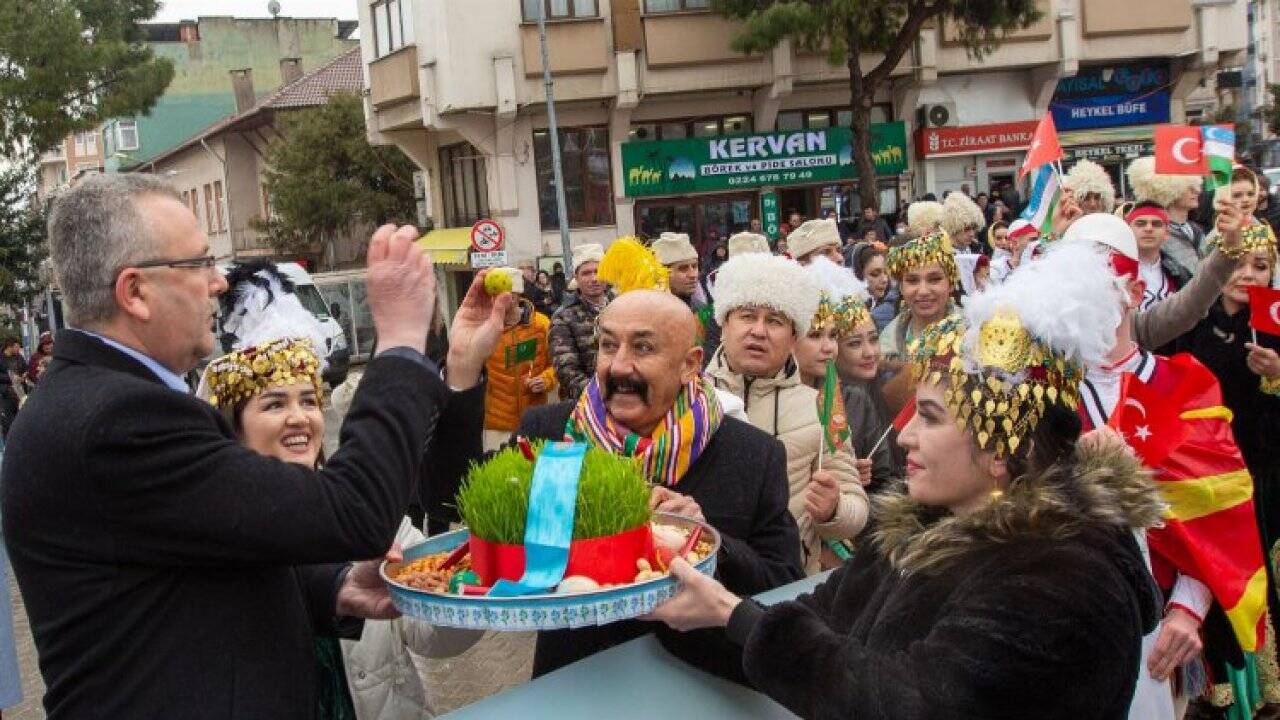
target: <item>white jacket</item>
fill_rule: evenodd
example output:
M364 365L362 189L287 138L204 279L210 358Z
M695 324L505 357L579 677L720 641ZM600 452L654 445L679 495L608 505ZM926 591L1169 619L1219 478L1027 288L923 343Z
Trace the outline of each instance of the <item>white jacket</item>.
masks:
M360 720L418 720L436 715L427 698L425 688L409 651L426 658L448 658L464 652L483 636L483 632L450 628L438 628L416 620L403 618L389 621L366 621L360 641L342 640L345 670L356 715ZM425 539L406 516L397 532L396 541L403 547L410 547Z

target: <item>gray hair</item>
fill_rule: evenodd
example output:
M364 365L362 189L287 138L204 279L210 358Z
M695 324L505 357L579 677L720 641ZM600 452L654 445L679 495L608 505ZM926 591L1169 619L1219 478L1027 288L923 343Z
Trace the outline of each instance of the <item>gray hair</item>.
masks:
M48 226L48 242L56 280L63 294L69 325L83 327L110 320L115 314L114 285L119 272L131 263L142 261L155 252L157 244L147 223L138 210L135 200L144 195L160 195L181 201L180 195L161 178L148 174L111 174L92 174L78 185L59 195L53 203Z

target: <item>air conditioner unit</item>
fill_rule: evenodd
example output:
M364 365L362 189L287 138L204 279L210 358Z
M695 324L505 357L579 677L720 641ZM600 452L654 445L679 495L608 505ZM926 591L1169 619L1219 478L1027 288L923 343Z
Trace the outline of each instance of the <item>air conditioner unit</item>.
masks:
M917 127L937 127L954 126L958 124L955 103L946 102L933 104L921 105L917 111Z

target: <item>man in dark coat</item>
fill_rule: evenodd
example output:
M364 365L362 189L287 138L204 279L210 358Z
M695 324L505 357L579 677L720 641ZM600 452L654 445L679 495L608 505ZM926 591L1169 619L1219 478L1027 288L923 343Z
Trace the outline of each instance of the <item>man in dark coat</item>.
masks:
M427 443L464 452L479 439L451 433L479 408L475 393L450 393L477 384L482 363L498 334L492 324L511 299L491 301L474 285L455 325L446 379L421 354L434 303L431 264L413 244L415 229L386 226L376 231L369 249L368 291L382 350L370 363L342 430L342 447L320 471L271 459L243 446L216 408L189 395L180 377L212 350L212 299L226 288L199 224L174 191L152 175L96 175L56 200L48 227L51 253L71 328L58 336L51 366L11 433L0 482L5 538L27 608L47 690L44 703L49 718L312 718L317 710L315 634L358 635L362 619L396 616L373 562L347 562L386 554L398 527ZM462 457L433 455L431 461L461 463Z
M737 593L754 594L802 578L799 533L789 510L784 448L778 440L734 417L725 417L676 483L657 485L651 503L656 510L705 519L721 533L723 543L718 558L717 576ZM679 298L659 291L632 291L613 301L601 315L596 371L587 392L595 390L611 420L624 431L650 438L689 385L701 377L702 349L696 344L697 320ZM662 626L630 620L601 627L539 633L533 670L536 677ZM679 636L659 628L658 637L672 651L702 669L741 680L740 668L726 661L728 646L723 636L709 633ZM517 435L559 441L576 430L571 420L580 398L526 411ZM713 393L708 401L721 402Z

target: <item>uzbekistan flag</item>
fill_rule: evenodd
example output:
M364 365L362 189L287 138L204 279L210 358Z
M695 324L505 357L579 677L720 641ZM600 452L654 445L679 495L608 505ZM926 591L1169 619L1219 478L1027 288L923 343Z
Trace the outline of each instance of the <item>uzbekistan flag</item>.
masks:
M1233 128L1213 125L1201 127L1202 137L1202 152L1207 170L1206 189L1211 191L1230 184L1235 150L1235 134Z
M1060 179L1051 163L1045 163L1035 171L1028 205L1019 216L1037 228L1041 236L1046 236L1052 231L1052 217L1061 195Z
M1149 383L1132 382L1115 413L1122 416L1116 425L1150 466L1167 507L1164 526L1148 530L1154 575L1167 587L1175 569L1206 584L1222 607L1243 651L1254 652L1262 645L1262 622L1267 608L1265 563L1253 505L1253 483L1231 431L1232 412L1223 406L1217 378L1191 355L1183 353L1166 360ZM1169 420L1179 426L1170 438ZM1162 452L1152 452L1157 442Z

